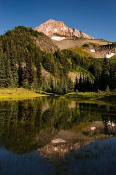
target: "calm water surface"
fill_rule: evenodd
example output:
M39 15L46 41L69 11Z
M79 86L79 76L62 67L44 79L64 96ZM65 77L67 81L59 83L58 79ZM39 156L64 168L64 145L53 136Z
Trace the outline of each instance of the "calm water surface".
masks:
M108 175L106 174L115 175L116 173L116 137L115 139L116 131L116 97L111 97L105 100L106 103L102 102L88 102L80 101L77 99L70 99L50 97L43 97L38 99L19 101L8 101L0 102L0 175L70 175L98 175Z

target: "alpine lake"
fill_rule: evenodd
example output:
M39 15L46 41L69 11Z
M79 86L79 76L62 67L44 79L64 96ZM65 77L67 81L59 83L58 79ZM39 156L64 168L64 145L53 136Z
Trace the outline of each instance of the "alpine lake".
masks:
M91 101L82 99L65 97L61 96L62 97L47 96L49 97L42 97L29 100L18 100L0 101L0 175L115 175L116 173L116 96L110 96L101 100Z

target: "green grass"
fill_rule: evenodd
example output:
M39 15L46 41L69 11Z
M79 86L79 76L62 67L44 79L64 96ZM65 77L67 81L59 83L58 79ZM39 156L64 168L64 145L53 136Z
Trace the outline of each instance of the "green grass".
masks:
M83 43L82 48L88 48L93 47L91 48L95 47L99 47L101 45L97 43L93 43L89 42L84 44Z
M84 99L82 98L86 99L95 100L103 98L107 96L115 95L116 97L116 92L110 92L112 91L107 92L105 91L101 91L99 92L75 92L69 93L64 96L69 97L80 98Z
M18 100L18 99L20 100L33 98L45 96L52 95L59 96L59 95L51 93L43 92L44 91L39 92L39 91L34 92L34 91L22 88L0 88L0 100L14 99ZM99 92L74 92L66 94L62 96L63 98L67 97L74 98L78 98L84 100L82 99L87 100L95 100L102 99L106 97L114 95L115 96L116 96L116 92L109 92L101 91Z
M101 39L96 39L94 40L98 41L96 40L104 42L110 43L112 42L107 40Z
M70 49L68 49L76 53L82 57L86 57L87 58L92 57L92 55L85 51L84 51L82 47L77 48L78 47Z
M20 100L34 98L43 96L47 96L48 94L41 93L41 94L27 89L21 88L0 88L0 100L14 99L15 101L15 99L18 100L19 99Z

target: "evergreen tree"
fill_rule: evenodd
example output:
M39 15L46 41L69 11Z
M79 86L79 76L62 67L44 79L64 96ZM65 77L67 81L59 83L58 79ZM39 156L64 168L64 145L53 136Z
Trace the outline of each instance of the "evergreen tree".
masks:
M19 61L18 74L18 84L20 88L23 84L23 70L21 66L21 63Z
M15 59L14 58L10 58L10 63L11 75L12 73L11 78L12 86L14 87L18 87L18 64L17 64Z
M6 86L8 87L13 86L12 77L11 69L10 65L10 61L9 60L5 58L5 63L6 77L6 81L7 79L6 83L7 85Z
M34 79L33 74L32 61L30 58L26 60L26 76L28 84L29 89L32 84Z
M40 88L42 85L42 77L41 68L40 59L38 57L36 65L37 69L37 77L38 87Z
M82 75L80 73L80 76L77 88L80 92L81 91L83 90L83 84Z
M0 56L0 87L6 87L6 85L7 83L6 84L7 79L6 75L5 62L4 58Z
M76 92L77 89L78 91L78 80L76 75L75 82L74 91Z
M110 89L112 90L116 88L116 63L112 64L110 64Z
M105 90L108 84L109 87L110 73L109 72L110 68L108 59L105 58L103 62L102 71L100 82L101 84L101 89L104 90Z

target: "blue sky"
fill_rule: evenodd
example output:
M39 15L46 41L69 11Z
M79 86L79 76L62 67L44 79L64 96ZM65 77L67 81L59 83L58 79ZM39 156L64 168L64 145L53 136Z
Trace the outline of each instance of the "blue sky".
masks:
M114 41L116 41L116 0L0 0L0 34L2 34L6 31L10 29L12 29L16 26L22 25L30 27L35 27L46 21L50 19L60 20L64 21L65 24L70 27L76 28L96 38L103 38L107 40Z

